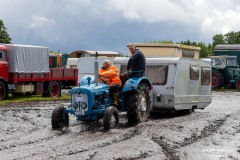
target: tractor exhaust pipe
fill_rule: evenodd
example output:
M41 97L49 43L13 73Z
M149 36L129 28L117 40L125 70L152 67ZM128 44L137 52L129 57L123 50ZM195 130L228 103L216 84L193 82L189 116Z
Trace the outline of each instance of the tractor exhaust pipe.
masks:
M99 71L98 67L98 63L97 56L98 58L98 54L97 51L95 55L94 68L94 84L95 82L97 87L98 85L98 76L99 78L98 69Z

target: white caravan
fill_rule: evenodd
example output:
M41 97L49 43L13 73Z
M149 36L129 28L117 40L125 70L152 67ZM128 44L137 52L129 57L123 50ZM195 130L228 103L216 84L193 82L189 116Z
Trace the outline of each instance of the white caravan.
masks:
M210 104L212 99L211 90L211 62L198 59L174 57L170 57L168 58L146 58L146 70L145 75L149 78L153 85L153 89L150 93L151 97L151 112L167 110L167 111L176 110L184 110L190 113L194 108L203 109ZM120 73L125 73L127 64L129 58L123 57L115 57L113 64L118 68Z

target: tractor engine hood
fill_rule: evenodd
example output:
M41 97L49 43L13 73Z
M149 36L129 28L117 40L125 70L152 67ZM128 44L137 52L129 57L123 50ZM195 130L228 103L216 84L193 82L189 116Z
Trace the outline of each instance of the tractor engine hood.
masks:
M97 86L95 83L93 84L82 86L75 87L70 90L70 94L77 93L85 93L89 95L93 93L95 93L95 95L102 94L103 92L108 93L109 93L109 89L108 85L101 83L100 82Z

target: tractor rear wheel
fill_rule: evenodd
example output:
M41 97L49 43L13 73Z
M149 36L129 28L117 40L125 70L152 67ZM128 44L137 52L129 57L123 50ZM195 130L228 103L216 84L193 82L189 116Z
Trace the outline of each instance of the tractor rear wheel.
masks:
M212 89L221 89L223 87L224 83L224 78L221 72L215 69L213 69L212 72Z
M236 81L235 85L236 89L240 90L240 79L239 77Z
M68 127L69 125L69 117L68 113L65 113L64 118L63 116L63 112L64 108L63 105L60 105L53 110L51 120L53 130L54 129L59 129L64 127Z
M148 88L146 84L140 84L136 92L131 92L131 95L128 95L127 106L127 111L128 123L131 124L136 124L140 122L147 121L150 114L150 100Z
M0 82L0 100L4 100L7 99L8 95L8 91L6 86L1 80Z
M109 108L108 106L105 112L104 119L103 118L104 129L107 130L118 127L119 123L119 114L117 108L113 106L110 106Z

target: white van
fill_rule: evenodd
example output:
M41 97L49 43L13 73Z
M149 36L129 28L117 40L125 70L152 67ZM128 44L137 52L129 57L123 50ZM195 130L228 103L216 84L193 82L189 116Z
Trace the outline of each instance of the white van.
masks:
M151 94L151 108L152 106L151 112L167 110L167 111L174 110L184 110L190 112L194 109L203 109L210 104L212 99L211 90L211 62L198 59L174 57L164 58L146 58L146 68L145 75L149 78L153 85L153 89L150 94ZM120 73L125 73L127 64L129 58L125 57L116 57L113 62L116 67L118 68Z

